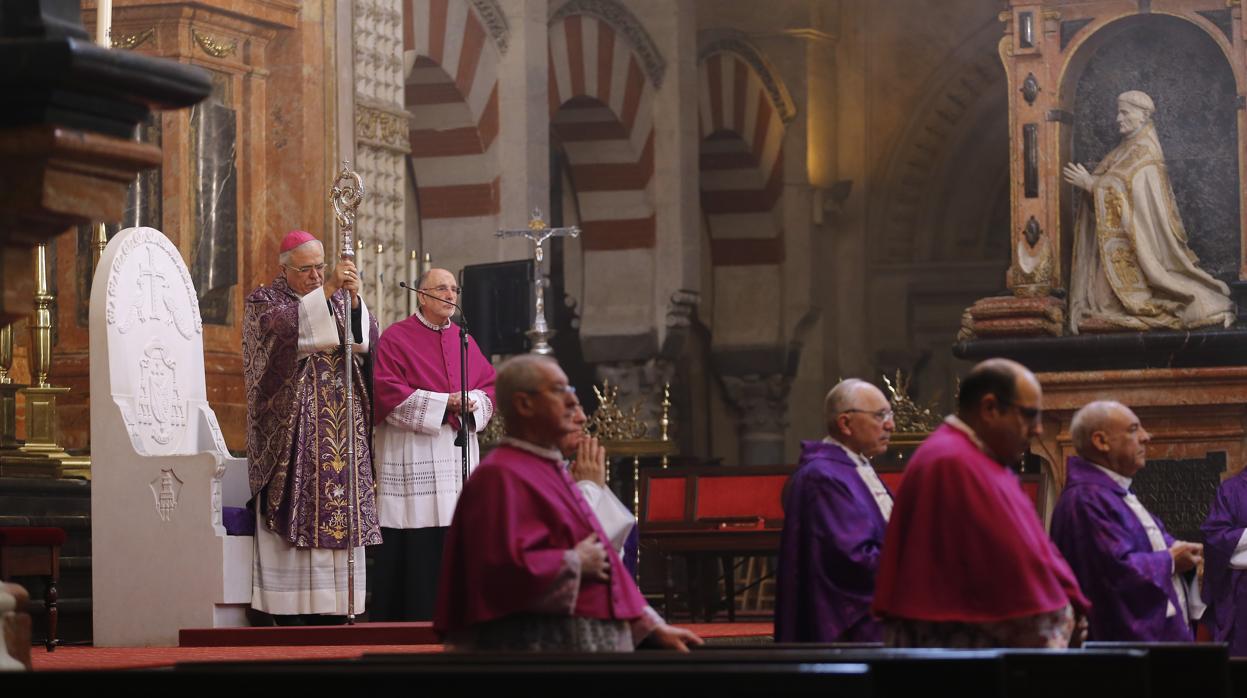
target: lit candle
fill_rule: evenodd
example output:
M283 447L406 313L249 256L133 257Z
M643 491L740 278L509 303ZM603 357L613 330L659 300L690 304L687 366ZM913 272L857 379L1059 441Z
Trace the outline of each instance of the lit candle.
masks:
M95 40L100 47L111 48L111 43L110 39L112 19L112 0L97 0L97 16Z
M413 249L410 253L407 268L407 283L415 287L418 277L418 252ZM407 293L407 312L408 316L414 314L417 306L416 293Z
M376 292L375 298L376 304L376 315L379 327L384 328L384 302L385 294L383 284L383 277L381 259L382 259L383 245L379 242L376 247L377 256L374 265L374 281Z

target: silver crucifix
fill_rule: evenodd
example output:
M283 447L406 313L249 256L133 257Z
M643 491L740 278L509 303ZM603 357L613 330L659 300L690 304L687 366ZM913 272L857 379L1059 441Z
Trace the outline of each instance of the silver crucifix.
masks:
M544 288L547 283L542 268L544 257L544 243L551 237L578 237L581 231L577 226L553 228L548 226L539 208L534 208L527 229L502 229L497 231L496 235L501 238L523 236L532 242L534 247L535 275L535 315L533 327L526 333L532 343L531 354L552 355L553 351L547 340L555 334L548 327L544 312Z

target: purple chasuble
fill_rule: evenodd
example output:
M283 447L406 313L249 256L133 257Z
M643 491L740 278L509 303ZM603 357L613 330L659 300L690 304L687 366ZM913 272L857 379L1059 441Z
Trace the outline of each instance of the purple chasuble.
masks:
M296 547L343 549L380 543L370 449L371 408L368 388L362 372L362 356L353 356L354 444L358 491L353 493L357 522L353 541L347 541L350 474L348 467L346 411L341 350L337 348L298 358L300 300L280 274L270 286L257 288L246 298L243 331L243 366L247 400L247 450L251 495L268 529ZM348 322L344 289L330 299L339 334ZM377 322L370 315L370 346L377 340Z
M1202 619L1208 623L1213 641L1228 642L1230 656L1247 656L1247 570L1231 569L1230 561L1247 525L1247 469L1221 484L1212 502L1208 516L1201 528L1205 538L1204 546L1205 564L1203 599L1210 606Z
M425 325L416 314L388 327L373 351L374 363L375 420L379 425L399 405L406 401L417 389L439 393L458 393L461 387L460 328L453 324L442 330L434 330ZM473 338L469 334L467 390L482 390L494 401L495 370L484 356ZM455 431L460 427L458 415L451 414L446 420Z
M1173 560L1168 550L1154 551L1144 528L1125 500L1127 491L1093 464L1077 456L1071 456L1067 462L1067 483L1058 500L1052 518L1051 537L1073 570L1084 593L1091 600L1088 639L1098 641L1193 641L1192 629L1184 622L1181 606L1172 582ZM1174 541L1157 518L1152 516L1168 547ZM1167 607L1171 602L1177 612L1167 618Z
M775 639L779 642L872 642L882 640L882 626L870 613L881 549L887 524L871 492L857 472L854 460L839 446L825 442L804 441L799 469L793 474L784 497L785 516L777 568Z

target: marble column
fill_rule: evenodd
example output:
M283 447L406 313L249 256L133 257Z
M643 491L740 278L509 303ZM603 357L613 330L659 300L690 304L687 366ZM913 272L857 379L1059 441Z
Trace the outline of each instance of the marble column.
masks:
M354 159L352 166L363 178L367 193L356 223L358 234L372 252L379 244L387 253L368 255L366 265L381 265L379 276L375 268L362 270L364 279L380 278L379 288L364 289L374 308L384 307L385 311L378 319L383 328L401 316L396 310L405 307L404 291L396 285L406 274L405 191L405 156L411 151L408 136L408 116L403 101L403 79L402 4L400 0L354 0L352 8L353 23L354 125Z

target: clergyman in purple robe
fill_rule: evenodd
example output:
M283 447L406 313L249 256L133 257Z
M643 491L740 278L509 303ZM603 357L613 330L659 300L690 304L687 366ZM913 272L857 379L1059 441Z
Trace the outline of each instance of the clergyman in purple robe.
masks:
M1204 617L1214 641L1228 643L1231 656L1247 656L1247 468L1221 484L1210 507L1209 514L1201 529L1205 537L1205 562L1203 596L1210 608Z
M777 642L879 642L882 638L882 626L870 613L881 546L893 500L867 459L885 452L895 426L889 402L875 386L858 379L846 379L835 386L826 396L824 410L829 434L824 440L803 442L800 465L789 482L784 499L785 518L777 569L775 636Z
M1131 409L1115 401L1096 401L1075 412L1070 428L1073 444L1078 454L1067 460L1067 482L1054 510L1050 536L1071 566L1085 595L1092 601L1088 639L1100 641L1193 641L1191 625L1204 611L1187 578L1203 558L1201 544L1175 540L1130 491L1131 479L1145 466L1149 435Z
M329 623L348 614L348 548L356 547L354 613L363 613L365 593L363 546L380 544L369 441L370 400L361 358L377 340L377 326L359 295L358 271L345 259L327 276L322 243L304 231L293 231L283 239L278 260L281 270L270 286L257 288L246 298L243 328L243 364L247 403L249 480L257 525L252 607L273 615L279 624ZM354 339L351 361L354 420L347 422L341 333L350 330ZM349 465L349 440L353 440L355 483Z

